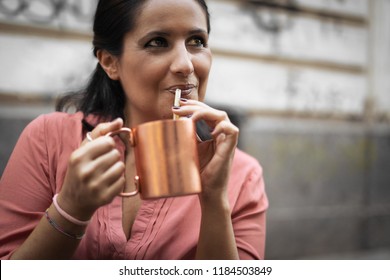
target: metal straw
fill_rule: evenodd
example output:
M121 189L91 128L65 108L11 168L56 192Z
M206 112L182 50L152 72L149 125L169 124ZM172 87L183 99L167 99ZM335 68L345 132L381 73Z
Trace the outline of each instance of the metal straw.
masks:
M176 89L175 93L174 104L175 107L179 107L180 105L181 89ZM173 114L173 120L175 120L179 119L179 115L175 114Z

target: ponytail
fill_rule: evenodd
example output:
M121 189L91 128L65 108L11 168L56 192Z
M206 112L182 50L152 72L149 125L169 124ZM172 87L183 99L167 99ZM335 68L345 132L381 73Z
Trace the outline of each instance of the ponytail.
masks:
M56 111L66 111L73 107L78 111L82 112L86 115L91 114L95 114L106 119L114 119L118 117L124 118L124 114L125 96L121 85L118 81L110 79L99 63L97 65L93 73L85 90L73 93L60 97L56 103Z

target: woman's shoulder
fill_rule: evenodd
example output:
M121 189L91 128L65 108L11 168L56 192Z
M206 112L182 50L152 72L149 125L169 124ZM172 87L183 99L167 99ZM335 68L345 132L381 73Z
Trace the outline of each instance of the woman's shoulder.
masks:
M256 171L262 174L262 167L258 160L253 156L237 148L235 152L234 158L233 161L233 170L237 170L236 171L240 170L245 173L250 172Z
M33 120L31 121L30 126L43 126L58 127L58 125L71 125L75 123L76 122L80 122L83 118L83 113L79 112L75 113L57 112L53 112L49 113L40 115Z
M25 131L29 134L40 134L42 133L48 136L54 136L55 132L59 132L70 131L74 128L78 127L84 115L80 112L75 113L55 112L40 115L34 119L26 126Z
M28 141L46 143L46 148L56 148L60 145L66 142L69 143L73 143L71 146L77 147L81 137L83 113L79 112L75 113L55 112L43 114L35 118L27 125L20 138L26 138L31 139ZM80 138L76 136L80 134Z

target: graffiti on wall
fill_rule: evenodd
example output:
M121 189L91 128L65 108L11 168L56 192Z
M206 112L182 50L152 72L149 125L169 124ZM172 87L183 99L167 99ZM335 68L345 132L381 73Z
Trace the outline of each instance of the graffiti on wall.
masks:
M29 23L61 27L65 27L68 25L77 26L78 24L83 25L91 23L94 15L97 0L0 0L0 18L4 21Z

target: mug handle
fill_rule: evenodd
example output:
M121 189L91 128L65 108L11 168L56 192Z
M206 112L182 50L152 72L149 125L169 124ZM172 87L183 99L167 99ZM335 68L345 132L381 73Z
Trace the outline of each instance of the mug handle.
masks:
M139 177L137 174L134 179L135 187L136 187L135 191L131 192L121 192L119 195L119 196L124 197L131 197L137 195L139 192Z
M134 144L133 133L131 129L126 127L124 127L120 129L119 130L107 133L106 136L114 136L124 132L129 133L130 139L130 144L133 148ZM139 192L139 177L137 174L134 178L135 187L136 187L135 191L131 192L122 192L118 195L120 196L123 197L131 197L137 195Z

